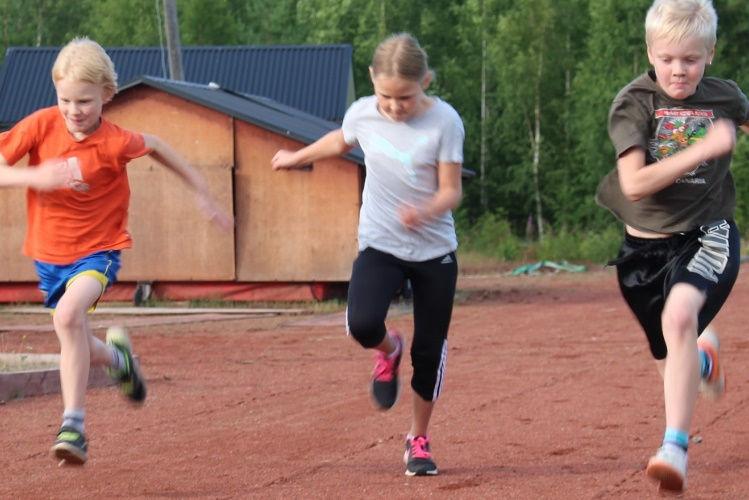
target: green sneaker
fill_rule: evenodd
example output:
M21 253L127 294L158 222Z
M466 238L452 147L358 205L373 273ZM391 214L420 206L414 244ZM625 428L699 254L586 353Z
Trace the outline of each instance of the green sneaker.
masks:
M57 459L71 465L83 465L87 460L87 442L84 434L71 427L62 427L57 434L56 440L51 449L52 455Z
M132 401L138 403L142 403L146 397L146 388L145 383L137 362L133 359L131 343L128 335L124 327L114 326L108 328L106 335L106 343L110 345L121 352L125 361L124 369L118 370L107 368L107 372L112 378L120 383L121 392Z

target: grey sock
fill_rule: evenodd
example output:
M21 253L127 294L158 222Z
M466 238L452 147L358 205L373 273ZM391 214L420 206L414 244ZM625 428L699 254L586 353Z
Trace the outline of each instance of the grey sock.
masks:
M65 410L63 414L62 421L62 427L70 427L77 430L78 432L83 433L84 431L84 424L85 410L81 409L74 409L72 410Z
M117 348L112 346L112 355L111 368L116 371L122 371L125 367L125 361L124 354Z

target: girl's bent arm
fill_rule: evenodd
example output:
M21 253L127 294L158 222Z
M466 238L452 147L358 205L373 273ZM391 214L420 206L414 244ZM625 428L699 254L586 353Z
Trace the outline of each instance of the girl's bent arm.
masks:
M438 165L438 188L433 197L423 207L404 207L401 211L401 222L408 228L416 228L426 221L437 217L444 213L457 207L462 197L462 165L458 163L439 162Z
M345 154L354 147L346 143L341 128L328 133L313 143L297 151L279 150L274 156L271 162L272 168L275 170L282 169L297 168L314 162L321 159Z
M636 201L655 193L671 185L680 177L686 173L698 167L702 162L719 157L731 151L735 143L735 126L732 122L725 120L718 120L711 126L706 135L702 140L660 161L656 164L645 165L645 151L639 147L633 147L621 154L617 162L618 170L622 192L630 201Z

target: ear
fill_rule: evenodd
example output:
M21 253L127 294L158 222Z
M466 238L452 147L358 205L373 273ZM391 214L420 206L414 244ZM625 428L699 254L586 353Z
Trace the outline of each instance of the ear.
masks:
M421 83L422 90L427 90L433 79L433 72L432 70L428 70L428 71L424 77L422 78Z
M100 84L101 91L102 95L102 102L105 104L111 101L116 94L118 90L116 86L112 86L103 84Z
M655 59L650 46L648 45L646 45L647 49L647 52L649 63L654 66L655 65L654 60Z
M372 66L370 66L368 67L370 78L373 82L375 78L375 75L374 70Z
M713 47L708 51L707 60L707 64L710 65L712 64L715 53L715 48Z

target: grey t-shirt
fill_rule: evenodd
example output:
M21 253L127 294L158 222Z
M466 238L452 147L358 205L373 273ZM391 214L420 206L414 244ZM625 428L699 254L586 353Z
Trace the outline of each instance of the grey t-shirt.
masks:
M395 122L384 117L378 110L375 96L368 96L355 101L345 114L342 127L345 142L350 145L358 143L364 153L366 173L358 232L359 251L369 247L388 253L407 261L420 262L439 257L456 249L457 242L452 215L449 211L412 230L403 226L398 215L402 206L422 206L433 197L438 188L438 162L463 163L464 128L460 116L449 104L435 97L431 106L421 114L404 122Z
M739 126L749 121L749 101L734 82L712 77L704 77L693 95L682 101L673 100L660 89L652 71L640 76L621 90L612 103L609 114L609 134L615 148L617 157L632 147L642 148L646 153L646 168L657 168L657 162L700 140L715 119L728 118ZM685 232L715 220L733 218L735 206L735 189L730 171L731 153L718 158L704 162L660 191L636 201L627 200L622 192L617 169L613 169L599 184L596 197L598 203L609 210L626 224L638 229L662 233Z

